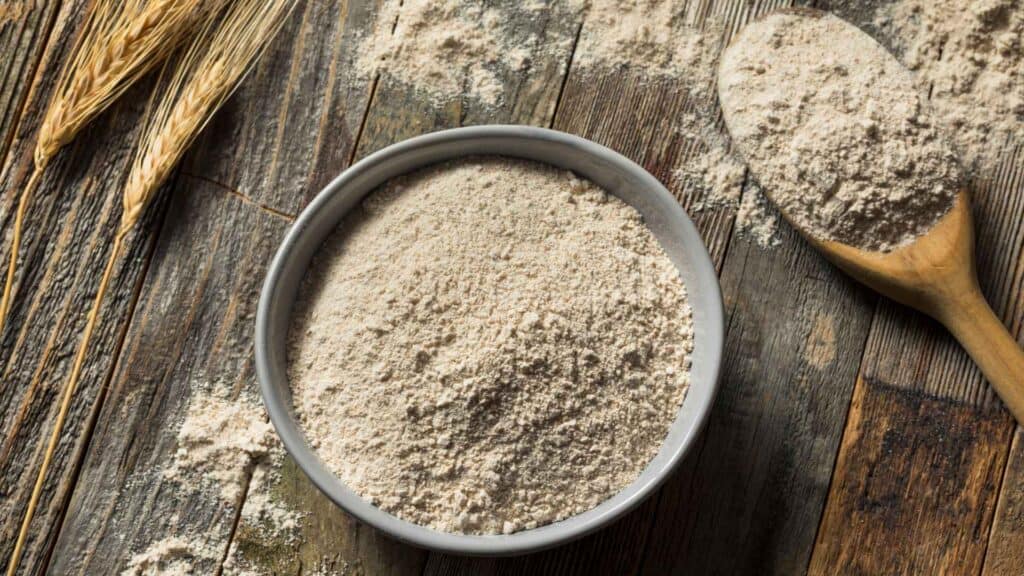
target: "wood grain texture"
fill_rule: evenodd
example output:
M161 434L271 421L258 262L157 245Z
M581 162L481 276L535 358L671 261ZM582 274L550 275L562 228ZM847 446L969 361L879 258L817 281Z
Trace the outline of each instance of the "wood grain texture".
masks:
M814 571L857 572L862 566L891 568L891 572L916 573L946 568L953 573L976 573L981 568L996 501L992 492L998 488L1013 426L992 390L963 350L938 323L884 299L879 304L866 347L857 394L866 405L856 423L849 421L842 448L814 557ZM1006 151L1003 162L993 173L980 175L970 186L976 227L978 271L983 290L995 310L1019 342L1024 321L1024 173L1024 153L1020 146ZM880 490L898 494L905 476L917 480L912 496L861 508L849 491L879 479L869 478L896 440L905 456L914 458L905 464L902 476L884 476L893 485ZM936 541L939 535L927 533L946 525L945 533L962 532L949 546L918 546L908 533L915 529L915 538ZM941 441L943 427L975 427L987 433L959 434L955 447ZM871 16L867 10L848 11L842 2L840 13L862 24ZM920 417L918 404L928 406L928 413ZM887 435L869 432L888 428Z
M51 570L57 573L118 573L134 554L167 537L180 536L198 543L197 571L214 573L229 550L242 501L224 501L218 494L169 481L159 471L171 464L177 443L177 428L193 392L212 383L231 386L238 395L254 395L252 360L252 319L265 270L291 218L324 183L347 165L370 94L370 81L343 73L352 66L354 34L366 29L377 11L376 3L302 2L273 45L233 99L227 103L186 160L154 258L154 272L147 277L120 364L101 413L79 485L52 558ZM310 532L339 550L358 556L367 547L363 564L376 573L375 554L380 554L374 533L364 537L350 530L353 522L336 511L288 464L282 482L298 484L294 501L309 506L312 511L333 510L335 522L312 522ZM285 545L285 572L297 572L305 552ZM252 470L242 470L241 495ZM317 539L303 536L307 546L315 546Z
M0 54L6 55L0 61L0 163L4 161L24 106L29 97L38 66L49 43L49 35L61 2L57 0L6 0L0 4ZM22 124L23 139L35 126Z
M1024 427L1017 426L1008 462L1003 477L982 573L985 576L1014 576L1019 574L1024 566Z
M252 392L251 329L254 302L232 298L232 290L257 289L268 255L289 221L260 211L204 181L181 177L153 260L159 264L146 279L137 312L95 429L93 440L50 565L51 572L62 574L114 574L124 569L131 555L164 538L178 535L196 543L195 571L214 573L230 538L238 503L222 499L218 491L196 488L194 478L183 484L165 476L177 448L177 430L191 395L215 383L234 390L234 396ZM247 230L247 236L226 234L225 224L238 231Z
M416 135L459 126L502 123L548 126L552 120L580 21L581 15L562 2L546 0L544 10L533 10L511 0L487 0L483 6L498 11L513 42L522 40L524 46L530 46L529 63L522 71L512 71L497 66L494 71L501 86L501 96L498 105L489 105L470 95L460 94L430 95L385 70L381 73L357 151L357 157L362 157L388 145ZM528 45L525 40L534 36L533 42ZM403 18L401 9L398 14L398 22Z
M477 576L531 576L540 574L589 576L596 574L623 575L636 573L642 560L644 544L650 529L650 519L656 505L655 499L649 499L637 509L628 514L611 526L573 543L551 550L515 558L483 559L461 557L431 553L424 575L451 576L467 574Z
M829 480L873 307L873 297L826 263L790 229L785 229L779 246L765 251L733 237L722 275L728 326L722 387L699 451L664 489L645 569L648 574L691 573L797 574L805 570L813 548L816 527L827 496Z
M1024 564L1024 430L1018 423L1008 459L989 542L984 571L985 576L1018 574ZM1024 261L1024 227L1019 219L1001 218L993 220L1000 228L988 236L985 246L979 246L980 266L1003 268L1008 273L996 275L997 280L989 280L989 297L999 306L995 309L1003 318L1011 332L1017 335L1018 341L1024 338ZM1007 152L1007 161L1003 162L990 184L990 194L1006 198L996 202L995 212L1005 210L1017 215L1024 211L1024 143Z
M815 574L980 574L1010 433L1005 416L994 418L965 404L956 405L918 391L891 387L876 381L861 381L857 386L827 508L809 572Z
M239 192L256 206L287 215L296 215L317 192L348 165L371 94L372 79L357 74L355 63L360 45L358 38L375 23L382 0L305 0L300 2L289 23L226 108L218 113L194 147L197 152L186 158L183 171L220 184L228 193Z
M145 81L132 90L59 155L46 174L29 210L11 313L0 342L0 496L0 554L6 567L42 460L42 443L50 436L64 383L120 216L120 184L131 157L140 116L145 106L149 83ZM115 274L92 342L91 350L32 522L20 573L39 573L57 533L95 414L103 395L103 386L111 373L150 253L163 203L157 201L129 241L122 264ZM50 45L21 120L21 125L0 174L0 224L9 232L18 195L31 170L34 132L67 49L74 38L87 2L65 2L56 18ZM0 258L9 258L10 241L5 235Z
M156 256L162 270L171 267L167 281L160 273L145 286L139 314L154 325L133 329L126 347L126 365L116 381L125 387L138 357L159 358L158 354L133 351L133 346L186 351L211 343L214 333L236 332L237 316L256 303L262 268L238 283L238 271L185 271L189 258L217 236L226 248L211 256L233 262L239 259L267 260L283 230L280 215L294 214L315 191L341 170L351 154L369 92L369 80L351 75L355 32L370 29L374 11L361 6L309 3L300 17L302 31L287 48L279 48L262 64L248 86L216 120L185 166L191 186L220 188L220 194L236 203L231 209L259 213L263 219L234 221L221 207L175 204ZM214 366L214 358L185 361L172 357L160 359L143 373L165 374L157 381L132 382L133 395L114 390L83 475L86 488L77 495L52 566L57 570L106 571L123 567L129 555L170 534L196 535L206 524L205 546L227 552L231 537L229 516L238 504L209 502L199 495L172 508L143 496L167 484L159 477L139 476L139 472L168 461L184 402L145 400L146 394L162 399L185 395L197 374L207 374ZM373 573L418 573L426 554L401 547L345 515L318 492L292 462L287 462L273 493L288 506L306 514L296 547L270 541L241 521L233 548L247 560L276 573L296 573L304 567L346 568ZM439 114L439 121L421 126L424 132L470 120L527 122L553 107L568 51L537 59L531 75L509 79L508 106L491 112L468 101ZM365 133L366 150L416 133L394 116L393 111L413 108L417 94L384 81L377 93ZM181 329L179 318L149 310L169 298L184 308L195 305L183 288L201 280L210 299L236 303L222 319L205 312ZM540 19L529 30L560 37L550 39L566 45L575 32L572 22L547 30L550 20ZM92 484L89 480L121 462L133 463L111 482ZM220 349L219 363L248 356L250 348ZM139 419L138 402L162 406ZM179 519L172 525L146 523L171 516L177 510ZM329 24L340 15L348 16L340 30L333 30ZM126 444L124 429L136 431L139 439ZM239 382L251 382L251 371L235 375ZM90 517L89 510L107 511L100 521ZM116 535L124 535L129 546L118 549ZM144 503L119 509L116 500ZM175 334L172 343L158 337L164 331ZM335 33L324 38L324 27ZM257 238L273 239L265 246ZM168 374L175 362L182 367Z
M132 554L167 536L186 535L203 547L195 571L214 574L230 552L274 574L303 574L318 569L360 574L805 573L871 573L928 572L1018 574L1023 537L1024 440L1019 429L1011 452L1012 425L967 359L933 323L875 297L836 272L784 226L780 245L764 252L733 230L734 211L724 206L698 210L705 193L678 181L673 172L702 153L704 143L674 129L676 118L708 109L686 80L642 81L628 70L595 74L567 68L572 41L582 23L577 13L544 11L512 20L522 34L537 33L551 49L538 56L525 74L503 74L504 99L496 109L464 97L437 102L392 77L364 78L355 73L356 34L370 30L379 7L375 1L307 0L241 90L200 138L172 189L144 221L116 280L47 490L22 572L66 574L119 573ZM691 212L722 274L729 329L721 393L701 443L660 492L614 525L569 546L521 558L486 560L431 554L392 541L335 508L289 460L272 492L284 506L307 514L296 543L270 539L238 517L248 503L183 489L160 474L176 450L177 427L192 391L215 380L241 394L252 393L251 321L264 269L291 217L351 160L409 136L453 126L490 122L548 124L604 143L634 159L663 181ZM119 212L117 192L147 91L142 86L101 119L50 170L30 219L22 289L9 330L0 337L0 432L0 558L10 548L52 413ZM1011 150L1007 162L978 189L979 265L987 294L1016 335L1024 322L1022 152ZM0 174L0 225L10 231L13 191L27 178L36 105L31 102ZM721 20L727 38L750 19L784 1L694 0L684 5L689 14ZM68 0L54 16L53 45L44 55L35 91L45 95L86 0ZM857 0L819 2L864 25L873 10ZM517 12L516 2L492 0L491 5ZM0 87L22 86L0 76ZM831 489L828 476L840 453ZM851 419L843 422L852 395Z

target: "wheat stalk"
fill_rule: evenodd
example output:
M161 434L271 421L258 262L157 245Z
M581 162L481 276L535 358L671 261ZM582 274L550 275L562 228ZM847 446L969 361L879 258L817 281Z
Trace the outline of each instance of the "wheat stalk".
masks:
M62 392L62 401L8 567L8 576L15 573L32 518L78 382L88 348L111 277L127 236L185 151L220 106L230 95L248 70L283 24L296 0L235 0L222 17L207 24L175 65L165 94L150 116L124 189L121 221L69 375Z
M72 140L94 118L105 109L136 81L161 61L187 37L191 28L223 4L223 0L99 0L88 15L71 54L64 64L39 128L35 147L33 172L19 199L4 290L0 302L0 334L3 329L9 309L25 214L43 172L58 151Z

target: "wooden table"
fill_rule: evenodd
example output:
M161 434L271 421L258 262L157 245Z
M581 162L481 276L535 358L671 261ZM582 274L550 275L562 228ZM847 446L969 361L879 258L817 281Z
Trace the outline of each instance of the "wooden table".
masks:
M122 570L131 554L173 529L195 529L223 556L234 541L275 573L298 574L318 566L356 573L471 573L894 574L1024 574L1024 437L966 356L936 323L860 288L821 259L787 227L778 246L762 250L735 233L733 209L690 210L721 273L728 327L722 390L703 438L677 474L654 496L623 520L577 543L536 555L500 560L468 559L430 553L393 542L335 508L288 462L277 496L308 513L298 546L253 541L236 527L239 505L203 505L162 486L131 481L167 461L190 386L199 379L220 378L239 387L253 386L251 339L254 308L265 267L292 218L321 187L353 161L392 142L445 127L496 122L549 126L596 140L634 159L671 187L685 207L694 207L702 192L682 188L670 175L698 152L700 144L672 130L673 118L698 108L684 80L643 83L627 70L587 78L572 64L583 19L542 16L527 23L552 50L541 55L525 74L505 77L505 102L495 110L466 99L435 105L385 76L359 81L352 74L355 35L368 29L379 6L371 1L306 0L245 85L211 124L130 240L127 256L118 267L18 573L111 574ZM0 559L9 557L56 413L61 388L120 213L119 185L132 154L151 81L132 90L56 160L31 207L13 316L0 341ZM87 0L28 0L17 18L0 26L0 223L4 232L0 262L7 260L16 196L30 173L34 130L58 69L81 22ZM994 175L974 187L982 283L996 310L1018 336L1024 323L1024 148L1017 147ZM783 1L705 0L695 10L727 19L729 32ZM846 0L834 8L854 22L868 23L871 11Z

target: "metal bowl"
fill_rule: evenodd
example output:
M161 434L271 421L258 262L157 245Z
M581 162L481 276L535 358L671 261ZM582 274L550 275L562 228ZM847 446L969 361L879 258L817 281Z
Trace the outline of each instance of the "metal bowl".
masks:
M715 397L723 344L723 306L716 272L696 228L671 194L649 172L612 150L576 136L541 128L496 125L452 129L420 136L393 145L375 153L347 169L315 197L291 227L272 262L259 301L255 333L256 370L262 395L271 419L287 450L318 488L350 514L397 539L422 547L456 554L493 556L522 554L566 543L608 524L642 502L666 479L696 441ZM593 509L552 524L507 535L467 535L441 532L400 519L366 502L327 469L306 440L294 413L286 363L286 342L299 285L315 252L353 206L388 179L435 163L472 155L498 155L539 161L570 170L604 188L638 210L684 280L693 313L694 335L690 388L659 452L635 481Z

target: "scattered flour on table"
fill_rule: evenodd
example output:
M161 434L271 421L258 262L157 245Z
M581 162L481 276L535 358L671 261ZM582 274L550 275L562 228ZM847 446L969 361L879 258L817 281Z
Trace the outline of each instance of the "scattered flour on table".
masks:
M584 70L595 67L627 68L649 78L666 77L686 77L696 85L711 86L713 82L713 72L721 41L721 29L712 24L707 31L696 27L699 5L673 0L587 0L584 5L583 23L576 61Z
M274 493L273 488L279 480L280 457L264 465L259 465L254 469L241 514L241 519L248 530L258 530L263 537L272 539L277 542L292 543L296 541L297 532L301 525L303 515L299 512L283 505Z
M164 478L175 483L186 497L208 502L210 507L242 506L234 540L223 566L224 575L253 576L269 573L237 546L241 538L248 543L265 542L275 546L295 545L304 514L283 503L274 491L285 455L258 397L251 390L233 391L233 386L218 382L197 382L192 385L188 405L177 434L178 447L171 461L161 472ZM182 533L166 535L131 557L123 576L204 574L221 560L224 549L209 542L217 535L189 533L187 529ZM172 531L179 521L173 520L167 524ZM243 487L247 487L244 502L240 502Z
M658 450L688 387L692 329L685 291L677 272L635 210L573 174L535 163L496 158L448 163L393 180L371 195L320 249L301 291L290 338L289 373L297 409L308 436L330 469L365 499L404 519L445 531L465 533L507 533L546 524L592 508L635 479Z
M271 451L278 447L278 440L262 406L253 399L244 397L231 398L227 390L212 390L194 389L190 399L187 413L178 433L178 448L172 465L165 470L166 477L186 482L213 483L227 502L238 501L246 473L255 461L266 458Z
M391 0L384 2L372 34L362 40L363 49L357 63L360 72L366 77L383 71L400 81L417 89L435 102L440 103L467 95L493 106L501 103L504 90L501 75L524 72L541 46L536 34L524 34L514 24L517 13L513 4L499 7L463 0ZM521 19L527 17L521 7L518 14Z
M696 146L687 162L673 173L676 179L700 199L689 206L691 210L739 209L744 165L730 150L728 139L715 124L714 79L725 30L718 18L703 16L699 3L682 3L671 0L535 0L519 3L486 4L472 0L384 0L372 33L363 37L355 71L365 78L380 72L415 89L437 105L466 96L492 106L503 104L504 78L526 75L539 59L555 57L565 60L573 53L573 73L592 83L598 76L626 71L641 81L683 80L688 91L692 111L675 120L677 131ZM572 38L565 34L542 37L527 30L523 24L548 13L548 18L582 22L578 46L572 51ZM738 231L764 248L775 243L774 221L755 221L737 218Z
M884 6L876 16L876 25L892 38L902 53L902 61L914 71L930 98L936 117L956 146L966 166L980 176L990 176L1000 160L1000 152L1024 140L1024 0L898 0Z
M699 211L721 208L737 211L736 227L740 234L764 249L778 244L777 218L760 218L766 201L757 187L744 188L745 164L732 152L728 138L715 123L716 111L715 78L725 31L717 17L707 17L702 25L697 25L700 3L682 3L671 0L590 0L587 4L576 61L585 76L612 69L631 71L640 78L655 81L660 79L683 80L689 92L688 98L692 111L682 113L673 119L676 132L695 148L687 154L688 160L673 172L673 177L683 188L696 190L699 199L690 205L690 210Z
M132 556L129 561L126 569L121 572L122 576L185 576L198 575L204 573L197 567L201 563L209 563L219 559L218 551L197 539L177 536L171 536L152 543L146 550Z
M817 238L837 241L871 250L891 250L931 228L950 208L963 178L958 160L929 115L910 73L889 53L859 29L831 15L776 13L746 27L724 54L718 85L722 106L732 134L761 185L789 218Z
M772 206L770 202L759 185L752 181L748 185L739 203L736 216L737 228L741 234L750 239L758 246L763 249L780 245L781 241L779 233L779 228L782 218L776 207Z

